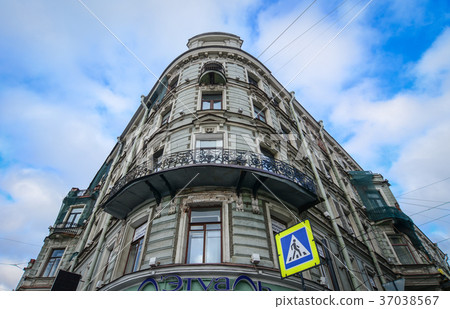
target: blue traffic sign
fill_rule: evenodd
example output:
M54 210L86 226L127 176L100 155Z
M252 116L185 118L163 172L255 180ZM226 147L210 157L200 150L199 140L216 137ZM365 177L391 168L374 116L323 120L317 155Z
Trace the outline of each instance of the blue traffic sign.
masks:
M275 236L276 243L279 260L281 276L286 277L320 264L320 260L308 219L304 221L281 232Z

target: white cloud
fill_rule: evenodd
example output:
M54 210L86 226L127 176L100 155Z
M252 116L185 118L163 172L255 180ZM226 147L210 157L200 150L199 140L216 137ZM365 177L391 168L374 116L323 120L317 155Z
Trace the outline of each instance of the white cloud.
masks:
M2 278L0 284L0 291L10 291L16 288L16 287L18 283L18 278L20 278L23 272L23 270L15 266L11 265L0 265L0 278ZM17 263L17 261L5 260L5 261L1 263L8 264L13 264ZM22 264L18 266L21 267L25 267L26 265Z
M86 187L104 160L139 104L140 94L147 94L156 80L115 38L76 1L43 1L23 2L15 1L2 4L0 15L0 62L2 69L0 76L0 155L9 165L1 165L0 192L10 193L12 200L0 196L0 222L12 237L42 241L48 225L52 224L63 197L72 186ZM417 1L406 11L402 1L381 1L373 4L320 55L286 88L296 91L297 97L317 119L324 119L326 127L349 151L364 168L385 173L398 192L407 191L450 175L447 168L449 127L450 76L449 69L450 30L446 28L418 63L404 64L404 73L415 81L414 88L385 96L382 81L376 73L396 62L382 51L382 46L396 29L372 29L365 20L372 10L386 8L380 26L387 20L400 26L426 23L426 17ZM244 39L243 49L257 56L307 5L293 1L266 2L258 0L199 1L108 1L85 1L99 17L158 77L171 61L185 50L188 38L203 32L220 31L235 33ZM343 16L353 4L349 2L316 30L306 35L266 65L282 83L288 82L353 15L360 7ZM332 9L331 5L319 2L303 17L261 59L265 59L300 34ZM429 193L419 192L411 197L444 200L449 197L443 182ZM391 166L386 166L386 151L392 151L395 159ZM277 70L303 48L307 48L285 68ZM2 284L9 289L16 287L16 283L1 279ZM8 266L0 275L10 270L11 276L21 270ZM21 254L27 247L8 247L8 252L14 249ZM430 228L431 237L443 236ZM404 204L406 211L419 211ZM249 15L257 10L260 15Z

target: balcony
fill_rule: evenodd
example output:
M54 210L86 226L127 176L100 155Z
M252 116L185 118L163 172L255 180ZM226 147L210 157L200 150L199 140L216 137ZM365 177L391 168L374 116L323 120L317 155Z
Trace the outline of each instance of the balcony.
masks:
M177 191L184 188L199 187L217 187L234 188L238 194L244 188L251 189L255 197L259 189L274 195L274 198L278 198L289 203L301 211L308 209L319 202L316 192L314 181L306 175L287 163L269 158L263 155L243 150L217 149L202 149L200 150L191 150L174 153L163 156L157 165L152 167L146 162L129 171L125 176L118 180L102 201L102 207L109 213L117 218L122 219L138 205L149 198L153 198L159 203L162 197L169 195L174 196Z
M215 61L211 61L204 64L201 70L199 80L199 84L207 84L205 85L214 84L226 84L226 78L225 71L223 67L220 63Z
M54 226L49 228L50 230L50 235L56 233L61 233L69 235L77 235L81 230L81 225L75 224L71 224L69 225L65 223L61 224L58 224Z

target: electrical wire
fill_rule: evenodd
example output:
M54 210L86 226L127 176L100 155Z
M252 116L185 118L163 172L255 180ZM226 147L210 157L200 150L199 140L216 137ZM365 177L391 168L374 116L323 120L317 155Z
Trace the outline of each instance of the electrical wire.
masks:
M125 43L99 18L82 0L76 0L102 25L128 52L147 70L147 71L157 79L157 83L155 84L161 84L168 91L170 91L168 87L162 82L162 78L163 77L159 78L153 72ZM198 119L197 115L188 107L183 103L184 107L197 119Z
M18 268L22 270L24 268L19 266L19 265L23 265L28 264L28 262L20 263L1 263L0 261L0 265L11 266L17 267Z
M361 10L359 10L357 14L334 36L310 59L300 70L286 85L285 87L286 87L292 83L317 57L337 38L360 14L374 1L370 0Z
M333 13L340 7L349 0L344 0L342 3L337 6L331 11L326 15L319 20L298 36L286 45L280 49L280 50L264 61L264 62L268 62L280 53L291 45L297 40L312 29L313 28L320 23L329 16Z
M419 201L431 202L440 203L444 203L444 201L429 200L425 199L412 198L402 197L395 197L398 199L416 200ZM401 202L404 203L406 202Z
M0 240L5 240L18 243L24 244L32 246L41 247L40 245L33 244L25 242L24 242L17 240L6 238L0 237Z
M443 203L429 208L425 210L420 211L410 215L411 216L418 215L416 214L421 214L421 213L429 211L433 209L445 210L450 211L450 209L446 209L436 208L442 206L446 204L450 203L450 201L447 202Z
M447 180L450 179L450 177L448 177L443 179L432 183L421 187L407 192L402 194L398 195L398 197L420 190L431 186L442 182Z
M270 43L268 47L267 47L256 57L259 59L274 43L290 28L305 12L318 0L314 0L306 9L302 11L290 25L279 35L278 36L275 40Z

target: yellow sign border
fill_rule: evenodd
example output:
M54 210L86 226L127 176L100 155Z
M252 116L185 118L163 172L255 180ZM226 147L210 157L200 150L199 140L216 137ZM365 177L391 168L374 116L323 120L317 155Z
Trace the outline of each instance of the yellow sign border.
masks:
M293 226L275 235L275 238L280 269L281 277L284 278L294 274L305 270L311 268L320 264L320 259L314 239L310 225L309 220L306 220ZM281 245L281 239L287 235L291 234L298 230L303 228L307 229L306 230L307 236L311 249L311 254L313 255L313 259L309 261L289 269L286 269L285 262Z

